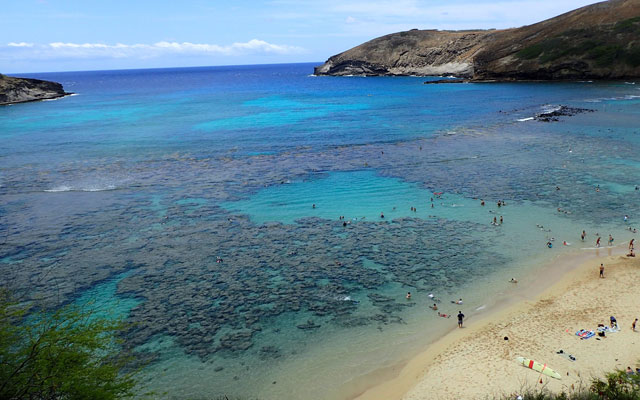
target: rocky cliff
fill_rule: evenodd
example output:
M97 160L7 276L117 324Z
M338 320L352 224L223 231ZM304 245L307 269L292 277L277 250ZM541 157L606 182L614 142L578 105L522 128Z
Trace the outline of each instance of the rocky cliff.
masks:
M62 85L58 83L34 79L9 77L0 74L0 105L4 105L16 103L58 98L70 94L65 92Z
M640 0L610 0L584 7L539 23L514 29L480 31L452 31L414 30L387 35L370 41L330 58L321 66L315 68L316 75L452 75L479 80L516 80L520 79L537 80L562 79L624 79L640 77Z

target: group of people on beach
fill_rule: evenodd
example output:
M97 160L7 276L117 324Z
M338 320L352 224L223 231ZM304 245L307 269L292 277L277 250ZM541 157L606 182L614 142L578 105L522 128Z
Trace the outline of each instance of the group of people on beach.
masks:
M451 318L452 314L441 313L438 309L437 303L441 300L438 300L432 293L427 296L434 301L433 305L428 307L431 309L438 312L437 313L438 316L444 318ZM460 310L457 315L458 321L458 327L462 329L463 322L465 315ZM464 304L463 303L462 297L457 300L451 300L452 304L460 305ZM407 300L413 299L412 298L411 292L407 292L406 296L405 296Z

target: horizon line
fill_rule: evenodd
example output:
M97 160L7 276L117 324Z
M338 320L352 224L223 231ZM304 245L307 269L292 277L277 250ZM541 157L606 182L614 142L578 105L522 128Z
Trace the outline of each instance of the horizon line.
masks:
M189 66L160 67L140 68L124 68L104 69L76 70L54 71L24 72L7 72L9 73L0 72L0 75L10 76L20 78L15 74L22 74L26 75L35 74L75 73L84 72L105 72L128 71L155 70L182 69L198 69L207 68L230 67L270 66L293 64L314 64L318 63L322 65L323 61L303 61L301 62L266 63L262 64L231 64L211 65Z

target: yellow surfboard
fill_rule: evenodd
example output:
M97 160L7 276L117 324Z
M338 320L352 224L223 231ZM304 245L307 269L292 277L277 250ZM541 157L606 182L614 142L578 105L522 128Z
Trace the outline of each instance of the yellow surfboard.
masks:
M522 357L518 357L517 362L522 365L533 370L541 373L550 377L557 379L561 379L561 376L557 372L550 368L546 364L542 364L533 360Z

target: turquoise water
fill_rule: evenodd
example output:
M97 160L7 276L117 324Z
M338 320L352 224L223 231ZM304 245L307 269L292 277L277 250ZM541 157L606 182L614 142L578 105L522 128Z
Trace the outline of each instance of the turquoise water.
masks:
M79 95L53 101L0 108L0 283L50 307L71 302L94 305L103 315L133 321L124 344L149 363L142 376L142 386L172 398L196 398L222 394L266 399L347 398L368 384L367 375L406 359L453 327L428 309L430 292L440 299L442 312L457 312L450 300L464 297L463 312L472 317L500 297L514 296L510 278L530 279L539 267L559 254L588 252L599 235L605 244L610 233L623 246L634 236L640 203L638 88L615 82L422 85L422 78L338 78L309 76L312 64L41 74L36 77L57 80ZM594 110L548 123L527 119L561 104ZM585 242L579 241L582 229L588 231Z

